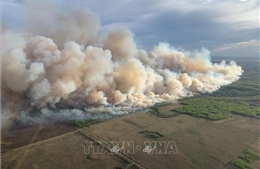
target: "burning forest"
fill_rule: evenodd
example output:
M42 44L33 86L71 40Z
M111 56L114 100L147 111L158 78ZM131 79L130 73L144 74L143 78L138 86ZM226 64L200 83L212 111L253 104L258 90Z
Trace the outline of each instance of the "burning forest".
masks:
M140 49L135 41L133 32L126 28L115 28L107 30L102 29L101 22L96 14L88 10L77 10L63 11L51 5L34 4L27 5L27 34L20 34L6 29L2 31L2 71L1 75L2 83L1 93L2 105L2 117L3 125L14 118L24 122L41 123L44 119L57 120L84 119L94 116L104 116L104 112L115 114L126 113L135 109L148 107L158 102L175 100L179 98L192 96L198 93L210 93L218 90L221 86L229 84L239 79L243 72L242 68L233 61L229 63L223 62L213 64L210 60L210 52L206 49L191 51L175 48L166 42L160 43L151 50ZM39 114L36 118L33 114ZM44 12L46 8L49 12Z

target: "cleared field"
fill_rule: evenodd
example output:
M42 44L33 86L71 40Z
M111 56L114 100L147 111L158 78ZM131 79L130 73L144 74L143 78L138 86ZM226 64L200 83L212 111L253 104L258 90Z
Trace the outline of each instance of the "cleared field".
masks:
M2 143L6 143L1 145L1 152L3 152L7 151L34 143L40 141L48 139L57 136L74 131L75 131L77 127L72 124L64 123L55 123L57 124L53 124L46 126L47 125L41 126L42 125L32 126L13 126L10 128L4 129L6 128L2 128L1 133L1 139Z
M92 125L80 130L95 138L92 140L109 142L110 141L134 141L134 153L125 154L127 158L110 153L98 154L91 152L84 154L84 149L82 146L82 141L90 141L90 139L83 134L76 131L62 136L55 137L51 139L13 150L2 154L2 169L26 169L31 168L36 169L45 168L43 169L62 168L75 168L79 169L88 168L136 168L128 159L135 161L146 168L157 169L172 168L176 169L205 168L230 168L229 162L235 158L247 148L252 147L255 151L259 151L257 144L259 144L259 120L254 118L245 117L234 115L226 119L218 121L210 121L205 119L192 117L187 115L179 115L175 117L167 118L158 118L154 113L140 112ZM150 155L142 151L145 147L144 141L174 141L176 145L176 150L177 154L156 154L156 149ZM147 137L142 133L147 133L147 131L160 135L160 137ZM259 162L257 160L252 166L257 166ZM87 142L84 146L89 146ZM164 151L165 147L160 150Z
M63 136L38 143L8 152L2 155L2 163L1 168L6 169L53 169L57 168L70 169L74 168L76 169L111 168L122 165L126 166L126 162L120 158L112 154L84 154L84 149L82 146L82 141L88 141L85 136L78 132L74 132Z
M158 169L161 168L179 168L183 169L188 168L225 168L230 161L258 139L258 127L259 121L255 119L238 116L233 116L227 119L215 122L183 115L170 118L159 118L152 114L146 113L136 113L131 115L112 120L82 129L101 140L108 141L134 141L135 145L142 146L141 150L136 150L134 154L129 154L130 157L136 160L148 168ZM145 154L142 150L145 146L143 142L148 140L175 141L178 150L178 154ZM164 136L157 139L147 138L139 132L147 130L152 131L156 131L162 134ZM240 125L242 123L245 125Z

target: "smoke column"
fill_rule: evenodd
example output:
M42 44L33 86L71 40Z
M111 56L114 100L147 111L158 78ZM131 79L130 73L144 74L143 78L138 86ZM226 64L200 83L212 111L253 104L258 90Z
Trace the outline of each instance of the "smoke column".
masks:
M233 61L227 64L223 61L217 64L210 63L210 52L206 49L193 52L178 50L166 43L160 43L149 52L138 48L134 40L134 35L129 29L121 28L110 30L101 35L101 25L98 17L90 11L74 10L63 12L52 5L33 2L27 5L27 19L28 35L20 35L8 30L2 32L2 87L2 116L4 120L14 116L26 120L33 121L33 117L28 117L33 113L33 108L37 108L37 112L52 119L67 120L71 118L78 119L88 118L87 113L98 114L97 112L126 113L131 109L150 106L157 102L175 100L181 97L192 96L197 93L210 93L217 90L222 86L237 81L243 72L242 68Z

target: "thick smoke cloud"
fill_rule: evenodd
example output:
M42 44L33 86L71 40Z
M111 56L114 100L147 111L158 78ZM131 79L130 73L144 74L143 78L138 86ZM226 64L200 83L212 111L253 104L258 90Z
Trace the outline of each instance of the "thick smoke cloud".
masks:
M108 31L105 35L99 35L100 29L100 22L94 13L87 11L74 11L64 12L53 7L45 6L37 8L39 4L29 8L28 25L31 34L25 36L16 34L7 30L1 34L3 38L2 63L2 111L8 109L4 114L11 114L18 111L18 117L24 120L37 121L30 118L27 112L33 112L31 107L42 108L39 112L44 116L49 118L50 114L55 119L68 119L89 118L83 112L103 112L99 110L114 112L125 112L132 108L152 106L155 102L174 100L182 97L191 96L197 93L210 93L217 90L222 86L236 81L243 72L242 68L233 61L227 64L223 62L214 64L210 62L210 52L205 49L193 52L178 50L165 43L160 43L151 51L146 51L138 48L131 31L125 28L120 28ZM20 109L8 108L10 102L20 105ZM49 106L56 108L52 110L47 110ZM48 9L47 13L39 9ZM69 111L68 107L73 107L73 111ZM106 106L106 110L101 108Z

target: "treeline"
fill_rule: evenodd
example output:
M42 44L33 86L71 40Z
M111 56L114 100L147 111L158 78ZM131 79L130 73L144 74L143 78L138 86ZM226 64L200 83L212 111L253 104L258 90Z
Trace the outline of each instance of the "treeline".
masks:
M144 131L137 132L144 135L145 137L154 139L155 138L159 138L164 136L160 133L156 131L142 130Z
M249 103L243 101L227 99L225 98L218 98L207 96L209 97L197 97L185 99L180 100L180 103L186 105L182 107L174 110L175 111L179 113L186 114L188 114L195 117L206 118L212 120L218 120L223 119L228 117L232 114L230 113L259 118L260 116L260 109L256 106L250 106Z
M248 149L248 150L245 151L239 156L233 160L231 161L231 165L232 164L239 168L240 169L254 169L251 165L251 163L255 161L255 160L259 160L260 159L259 155L255 154L253 151Z
M157 116L157 117L164 118L168 118L173 117L178 115L180 113L174 112L176 111L172 111L171 114L164 114L159 111L159 108L165 106L170 105L168 104L172 104L173 103L166 102L163 102L159 103L153 104L155 105L150 108L151 112Z

